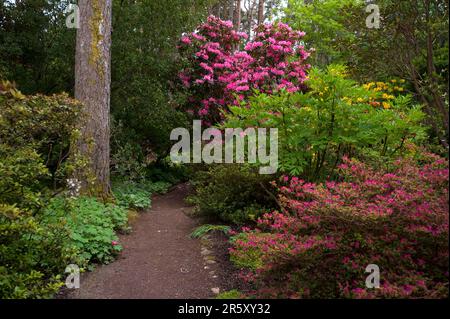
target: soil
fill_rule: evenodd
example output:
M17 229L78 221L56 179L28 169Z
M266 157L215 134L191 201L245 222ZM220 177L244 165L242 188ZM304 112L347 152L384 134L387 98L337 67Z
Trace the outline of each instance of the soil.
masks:
M100 265L92 272L82 274L80 288L63 292L58 298L81 299L152 299L156 298L169 299L182 299L213 298L217 293L232 289L240 286L240 281L237 276L237 271L229 261L228 250L228 244L226 236L221 234L211 234L202 239L193 239L189 236L193 230L201 224L201 219L192 217L192 209L185 204L184 199L188 192L188 187L185 183L177 186L167 194L154 197L151 210L141 213L132 226L133 231L127 235L121 235L120 239L123 249L116 261L106 265Z

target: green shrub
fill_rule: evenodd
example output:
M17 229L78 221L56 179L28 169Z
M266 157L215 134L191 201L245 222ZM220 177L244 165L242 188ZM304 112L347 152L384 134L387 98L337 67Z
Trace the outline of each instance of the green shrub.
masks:
M242 224L251 221L255 221L259 215L266 208L274 207L274 199L267 193L270 189L269 183L273 177L266 175L260 175L255 171L244 165L232 164L211 166L208 171L200 171L192 182L196 192L187 199L190 203L196 205L199 213L209 216L219 217L220 219L238 224Z
M354 156L369 155L387 161L405 152L405 145L409 143L419 143L426 137L425 128L420 125L425 116L419 105L413 105L411 96L399 94L383 83L376 87L364 85L362 86L348 78L344 67L339 65L331 65L326 70L312 69L306 84L308 88L307 92L290 93L283 91L270 94L259 94L246 100L243 105L230 107L231 113L226 115L224 127L243 128L255 127L278 128L279 150L279 170L292 175L299 175L308 180L321 180L334 173L341 160L343 155Z
M136 183L130 182L125 183L121 183L113 188L113 194L117 201L118 205L126 209L137 209L139 210L149 208L151 204L151 193L148 191L140 187Z
M63 244L68 236L68 230L63 224L46 224L33 217L31 213L10 205L0 204L0 298L49 298L58 290L61 285L58 274L62 273L66 266L77 261L76 255L77 250L72 247Z
M0 294L0 298L48 298L61 286L59 276L69 263L79 263L78 252L75 246L66 244L70 233L65 222L48 222L42 218L43 208L52 196L55 190L64 183L76 163L67 160L71 150L71 142L77 135L76 127L80 108L79 103L69 98L65 94L50 96L37 95L33 96L24 96L9 82L0 80Z
M145 182L140 184L142 188L149 192L153 194L163 194L167 192L171 186L172 184L168 182L164 181L159 181L155 182Z
M11 146L0 142L0 203L15 205L21 208L36 209L42 205L42 195L40 192L42 188L42 180L47 178L50 175L40 156L33 147L27 146Z
M148 168L156 159L156 155L147 147L145 147L139 143L136 137L138 133L124 125L123 122L113 120L111 127L111 174L114 178L122 180L141 181L146 180Z
M128 143L128 144L116 146L113 150L114 151L111 156L111 174L122 178L126 178L130 180L141 180L145 179L147 165L144 162L143 157L142 150L140 146L132 143Z
M186 165L174 163L171 161L170 157L167 157L149 167L147 171L147 179L153 181L162 181L173 185L181 182L189 180L193 175L194 169L191 165Z
M133 181L115 181L112 186L114 196L117 201L118 205L126 209L132 209L141 210L149 208L151 205L151 195L157 193L161 194L167 192L171 184L167 182L161 181L156 182L148 181L137 182Z
M111 204L103 204L94 198L82 197L75 199L70 199L59 197L52 200L43 213L43 222L50 224L62 223L67 226L70 234L68 240L64 243L69 246L74 245L79 251L79 256L85 263L90 262L94 262L107 263L113 260L114 254L123 248L118 244L118 238L115 232L125 228L127 224L127 211L122 207Z
M70 174L74 164L68 161L69 155L72 151L70 142L78 136L77 126L81 107L79 102L69 98L67 94L48 96L41 95L29 96L24 96L10 83L6 81L0 81L0 143L5 153L0 155L2 163L5 155L9 155L12 159L17 158L18 164L22 165L28 161L37 162L48 169L48 174L39 174L39 182L43 185L55 188L61 185ZM23 185L27 185L28 181L24 181ZM31 154L30 159L25 153ZM16 189L16 184L10 186Z

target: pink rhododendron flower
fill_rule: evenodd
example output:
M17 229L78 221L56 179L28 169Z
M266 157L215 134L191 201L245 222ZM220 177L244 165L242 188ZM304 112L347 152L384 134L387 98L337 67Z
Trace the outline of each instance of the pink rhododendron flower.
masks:
M190 109L203 100L208 100L207 106L215 105L215 109L209 109L208 113L199 109L195 112L209 118L207 122L214 123L223 118L221 107L226 110L226 105L237 105L251 95L254 88L263 93L272 93L274 87L280 86L290 92L294 92L305 89L304 82L307 77L307 71L310 66L304 61L308 53L299 42L302 35L283 23L273 24L266 23L255 30L255 39L245 44L243 51L233 51L238 47L248 38L247 34L233 30L231 22L222 20L213 16L209 16L206 22L197 27L195 32L182 37L180 51L192 64L180 74L181 83L186 87L191 87L194 83L197 88L203 87L205 89L197 90L186 108ZM220 99L220 103L209 101L209 97Z

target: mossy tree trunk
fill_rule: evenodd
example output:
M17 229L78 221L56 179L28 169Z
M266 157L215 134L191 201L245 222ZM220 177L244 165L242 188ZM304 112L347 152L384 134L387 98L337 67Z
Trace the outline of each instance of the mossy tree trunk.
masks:
M88 161L79 175L83 193L107 198L110 192L110 174L109 170L110 160L110 93L111 71L110 65L111 57L111 30L112 0L79 0L78 4L80 12L80 27L77 31L76 44L75 85L75 98L83 102L85 117L80 129L80 138L78 144L78 153Z

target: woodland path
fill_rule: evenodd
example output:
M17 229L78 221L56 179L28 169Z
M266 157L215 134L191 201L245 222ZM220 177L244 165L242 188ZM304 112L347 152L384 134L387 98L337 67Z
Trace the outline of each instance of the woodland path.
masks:
M142 213L132 225L133 231L129 234L120 236L120 242L123 246L123 250L117 260L107 265L98 266L94 271L82 275L80 288L72 291L65 298L78 299L122 299L126 298L141 299L165 298L169 299L184 298L188 299L203 298L212 298L220 287L220 282L226 282L230 279L220 280L225 275L220 262L216 262L213 249L205 240L193 239L189 236L193 229L199 225L197 220L185 214L191 210L184 202L187 191L186 185L178 185L171 192L153 198L152 208L148 211Z

